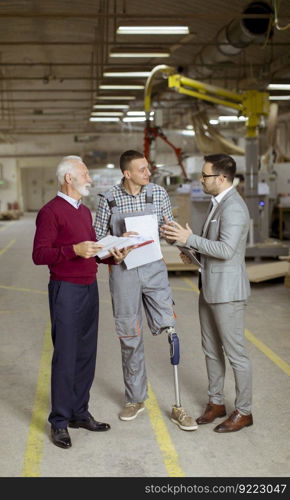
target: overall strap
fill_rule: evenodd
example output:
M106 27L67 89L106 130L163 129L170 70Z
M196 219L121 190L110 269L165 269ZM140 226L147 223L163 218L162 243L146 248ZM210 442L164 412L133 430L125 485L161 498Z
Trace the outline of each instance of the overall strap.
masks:
M153 184L151 183L149 183L147 187L146 196L145 201L146 199L146 204L153 204Z
M107 201L110 209L111 211L111 213L116 213L118 212L118 208L116 202L114 198L113 193L109 192L105 193L103 195Z

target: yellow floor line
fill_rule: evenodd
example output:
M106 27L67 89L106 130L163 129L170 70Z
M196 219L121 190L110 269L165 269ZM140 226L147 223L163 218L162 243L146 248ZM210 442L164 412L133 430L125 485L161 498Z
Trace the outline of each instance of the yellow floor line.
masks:
M179 287L171 286L172 291L173 290L182 291L188 292L192 292L193 290L191 287L190 289L187 287Z
M253 333L246 329L245 331L245 335L248 341L249 341L258 349L284 372L288 375L290 375L290 365L279 357L275 352L271 350L268 346L258 339ZM198 288L187 278L181 278L187 283L188 283L194 292L199 293Z
M49 324L46 329L44 337L44 343L40 363L39 373L35 399L24 458L22 477L41 477L41 473L40 468L44 445L45 429L49 407L50 367L50 362L52 353L52 349ZM149 383L148 392L149 397L146 404L151 424L154 431L157 442L160 448L166 469L168 473L169 477L184 477L185 475L179 463L178 455L176 451L168 431L158 404L157 399L150 384Z
M11 240L5 247L0 250L0 256L4 254L16 241L15 239L13 240Z
M149 416L152 427L154 431L157 442L161 451L164 463L169 477L184 477L185 475L179 463L179 459L173 443L164 420L156 397L150 384L148 384L148 394L149 398L145 403Z
M246 328L245 333L246 338L250 341L274 363L283 371L288 375L290 375L290 365L286 362L284 361L274 352L261 341L255 337L255 335L247 329Z
M0 227L0 231L2 231L6 229L12 225L15 224L15 221L9 223L8 224L3 226L4 227Z
M47 291L43 291L35 289L23 288L11 286L0 285L0 289L13 290L11 291L27 292L31 293L46 294L47 296Z
M44 445L44 438L46 438L45 427L46 427L49 408L50 369L50 363L52 352L52 348L50 332L50 324L48 324L44 335L43 348L40 361L39 373L34 404L32 415L24 457L23 468L21 476L24 477L41 477L41 473L40 468Z
M194 292L195 292L199 294L199 290L197 286L188 278L182 278L184 282L188 284Z
M35 289L23 288L10 286L0 285L0 289L4 289L14 291L25 292L32 293L43 294L47 295L48 293L49 292ZM100 303L111 303L111 301L102 299L100 299Z

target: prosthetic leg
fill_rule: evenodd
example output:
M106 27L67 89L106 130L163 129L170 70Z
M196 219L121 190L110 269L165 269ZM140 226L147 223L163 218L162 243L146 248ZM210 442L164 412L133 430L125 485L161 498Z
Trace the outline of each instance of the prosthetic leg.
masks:
M174 376L175 400L175 404L172 408L171 416L171 420L178 425L180 429L184 430L188 430L192 431L197 429L198 427L195 421L186 411L181 405L179 386L178 375L178 366L180 359L180 355L179 338L176 332L174 327L169 327L165 329L168 336L168 341L170 345L170 359L173 366Z
M174 379L175 397L175 406L177 407L181 407L180 396L178 376L178 369L177 367L179 363L180 359L179 339L173 327L167 329L169 330L173 330L168 332L168 341L170 345L170 357L171 363L173 366Z

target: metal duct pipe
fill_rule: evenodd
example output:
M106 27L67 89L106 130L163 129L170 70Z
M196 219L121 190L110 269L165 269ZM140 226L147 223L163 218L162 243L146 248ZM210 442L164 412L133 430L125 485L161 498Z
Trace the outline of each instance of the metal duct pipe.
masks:
M249 45L255 40L262 40L269 33L271 18L273 11L270 5L262 1L251 2L243 11L243 15L250 15L257 14L257 16L266 15L270 17L256 17L237 19L232 20L229 24L221 29L218 33L214 41L217 46L205 46L197 55L194 61L194 70L196 74L206 77L210 75L214 70L206 65L216 64L228 60L230 57L238 55L243 49Z

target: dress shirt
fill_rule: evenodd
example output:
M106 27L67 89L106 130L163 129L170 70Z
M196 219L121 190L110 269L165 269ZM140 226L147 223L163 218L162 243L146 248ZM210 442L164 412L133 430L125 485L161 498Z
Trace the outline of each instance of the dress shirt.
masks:
M60 191L58 191L56 195L62 198L72 205L74 208L78 209L81 203L81 200L77 200L67 195Z

